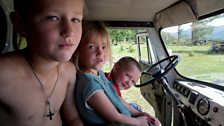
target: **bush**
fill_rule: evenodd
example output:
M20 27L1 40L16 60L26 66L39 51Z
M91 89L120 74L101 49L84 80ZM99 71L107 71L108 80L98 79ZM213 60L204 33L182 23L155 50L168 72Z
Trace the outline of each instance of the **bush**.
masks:
M123 45L120 45L119 53L120 52L122 52L124 50Z
M189 57L193 57L194 55L194 54L191 50L188 54Z
M128 50L128 52L135 52L135 49L131 46L133 45L129 45Z

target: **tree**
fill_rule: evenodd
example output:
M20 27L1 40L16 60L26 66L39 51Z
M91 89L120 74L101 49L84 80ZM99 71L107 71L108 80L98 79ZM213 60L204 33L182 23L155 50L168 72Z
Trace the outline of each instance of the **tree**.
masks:
M175 37L175 36L171 34L166 32L162 32L161 35L163 38L164 42L166 42L166 44L172 44L170 45L175 44L176 44L177 37Z
M196 21L198 22L193 22L191 28L192 26L192 43L195 44L197 44L194 42L201 42L203 39L205 42L206 38L206 34L207 35L213 32L214 27L208 24L211 22L216 19L221 18L223 18L224 16L222 13L221 15L213 16L213 17L202 20Z
M136 32L135 30L125 29L108 29L112 43L115 45L117 45L119 43L123 41L127 42L131 41L135 41L136 37Z

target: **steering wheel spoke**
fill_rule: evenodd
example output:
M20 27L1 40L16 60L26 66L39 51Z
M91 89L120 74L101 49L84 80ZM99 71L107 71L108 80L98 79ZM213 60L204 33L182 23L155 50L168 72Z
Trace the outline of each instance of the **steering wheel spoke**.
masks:
M140 87L150 84L160 78L164 76L179 63L179 56L175 55L171 56L170 56L159 61L147 68L142 72L142 75L151 75L152 77L144 82L143 82L139 84L135 84L134 86L136 87ZM165 69L161 68L160 68L162 63L166 63L165 62L170 62L166 64L168 65L165 65L164 68Z

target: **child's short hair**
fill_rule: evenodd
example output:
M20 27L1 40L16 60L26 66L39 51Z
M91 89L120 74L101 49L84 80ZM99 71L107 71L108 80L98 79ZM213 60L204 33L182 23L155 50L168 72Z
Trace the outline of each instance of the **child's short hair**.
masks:
M115 63L122 67L124 67L128 65L128 64L132 64L136 66L140 72L142 70L140 65L138 61L132 57L128 56L126 56L121 58Z

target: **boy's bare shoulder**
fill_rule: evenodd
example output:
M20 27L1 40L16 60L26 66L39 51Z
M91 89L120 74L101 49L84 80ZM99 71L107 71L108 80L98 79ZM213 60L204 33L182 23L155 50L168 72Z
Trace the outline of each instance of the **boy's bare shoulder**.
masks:
M0 67L1 71L6 70L7 70L7 71L12 69L15 70L17 68L21 68L21 65L24 66L24 57L23 57L18 53L12 52L8 52L10 53L1 54L0 59Z
M1 54L0 59L0 76L1 88L4 84L4 86L11 84L10 85L18 82L21 81L21 78L24 77L26 69L27 69L27 65L25 65L24 58L20 55L16 53L12 52L14 53L11 53Z

